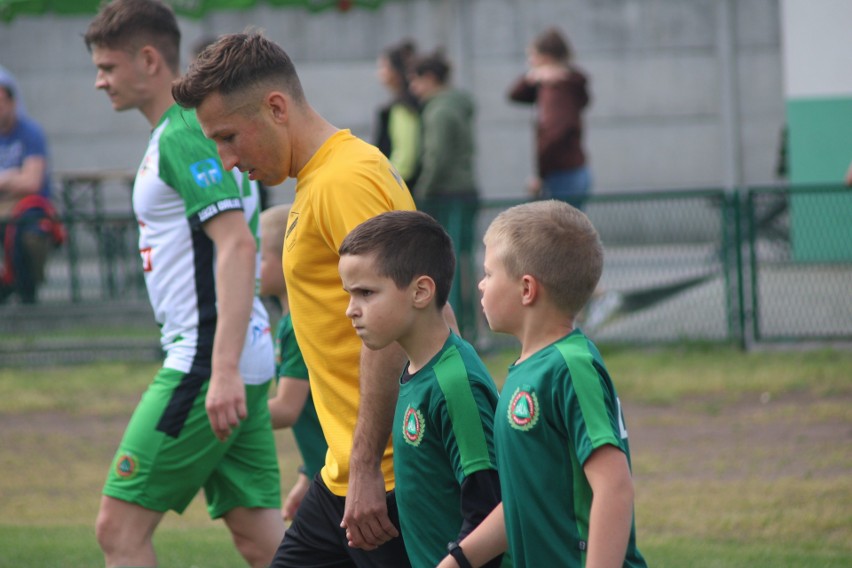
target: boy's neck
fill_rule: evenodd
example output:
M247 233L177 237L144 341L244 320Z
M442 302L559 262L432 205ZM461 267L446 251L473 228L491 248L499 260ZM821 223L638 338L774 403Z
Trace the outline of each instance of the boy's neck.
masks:
M409 359L409 373L413 375L429 363L434 356L441 351L450 333L450 329L443 317L442 313L432 310L428 310L433 313L424 313L412 327L412 331L405 337L398 339L399 343L406 353Z
M524 361L539 351L570 333L574 330L574 319L549 306L539 304L528 311L517 333L513 333L521 343L521 352L517 362Z

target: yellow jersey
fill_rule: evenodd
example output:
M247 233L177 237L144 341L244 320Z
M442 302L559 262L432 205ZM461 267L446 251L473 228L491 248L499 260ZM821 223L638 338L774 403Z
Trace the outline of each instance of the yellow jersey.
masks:
M349 300L338 273L339 247L346 235L361 222L389 210L414 210L415 205L408 189L386 157L376 148L351 134L349 130L341 130L330 137L320 148L298 174L294 200L289 217L284 246L283 263L294 330L308 368L312 394L323 432L329 447L321 474L329 489L336 495L345 496L348 484L349 462L360 399L359 370L361 342L345 313ZM392 446L390 439L383 455L382 466L387 491L393 490Z

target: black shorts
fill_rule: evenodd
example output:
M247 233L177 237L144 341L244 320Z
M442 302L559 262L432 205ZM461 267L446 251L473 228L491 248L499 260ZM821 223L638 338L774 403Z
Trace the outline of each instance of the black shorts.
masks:
M368 551L350 547L347 540L345 530L339 526L344 514L345 499L330 492L322 480L321 476L317 474L297 511L296 516L288 529L272 563L270 568L406 568L410 567L402 536L393 539L374 550ZM400 529L397 507L394 492L389 492L387 496L388 515L394 526Z

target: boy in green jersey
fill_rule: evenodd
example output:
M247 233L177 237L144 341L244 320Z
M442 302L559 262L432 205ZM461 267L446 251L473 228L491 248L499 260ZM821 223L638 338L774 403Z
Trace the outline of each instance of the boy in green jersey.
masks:
M298 469L298 478L282 504L282 515L285 520L292 520L309 486L310 481L323 466L327 445L325 441L310 391L308 371L294 333L282 263L285 232L290 208L290 204L281 204L265 210L260 214L261 238L261 262L260 295L273 297L278 300L282 313L275 330L276 392L269 400L268 405L273 428L277 429L291 427L303 462Z
M455 551L438 565L442 568L477 566L508 548L515 566L537 568L545 566L580 567L646 567L646 563L636 547L629 445L621 406L612 382L595 345L574 324L575 318L591 296L602 273L603 251L596 229L582 212L562 201L550 200L517 205L499 214L485 234L484 276L480 284L483 309L491 329L515 335L521 342L521 355L509 370L495 415L495 440L503 503Z
M401 531L412 567L433 567L446 553L448 542L457 542L477 526L500 501L499 482L495 465L492 425L498 395L495 384L472 346L450 330L442 312L451 288L455 262L451 239L441 225L426 213L411 211L387 212L361 223L347 235L340 247L339 273L351 300L346 313L366 347L379 350L397 341L410 359L402 374L392 429L393 459ZM498 566L501 560L497 558L487 566Z

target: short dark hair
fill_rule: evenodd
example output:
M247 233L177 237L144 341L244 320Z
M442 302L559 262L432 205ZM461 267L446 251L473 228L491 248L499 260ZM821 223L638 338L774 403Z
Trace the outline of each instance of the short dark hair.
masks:
M135 51L147 45L151 45L161 53L166 63L174 73L178 73L180 68L180 45L181 35L173 9L160 0L114 0L103 6L84 34L84 41L89 51L95 46L101 46L110 49L129 49Z
M305 102L304 93L292 60L280 46L256 32L224 35L201 51L185 75L173 84L172 93L177 103L186 108L196 108L209 96L217 92L224 96L242 92L261 85L270 84L285 91L297 102Z
M446 57L442 48L439 48L432 53L422 56L416 59L413 65L413 72L418 76L429 74L433 75L440 84L446 84L449 80L451 72L451 65Z
M376 255L376 265L379 275L392 279L399 289L409 285L414 278L424 275L430 277L436 284L436 306L439 310L446 304L452 284L456 261L452 240L443 227L431 215L416 211L390 211L364 221L348 234L339 248L339 255Z

